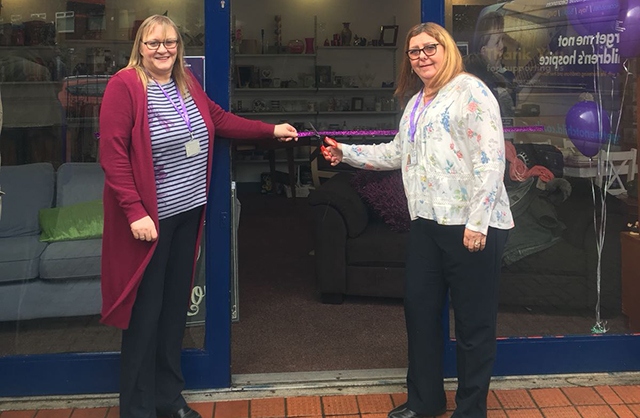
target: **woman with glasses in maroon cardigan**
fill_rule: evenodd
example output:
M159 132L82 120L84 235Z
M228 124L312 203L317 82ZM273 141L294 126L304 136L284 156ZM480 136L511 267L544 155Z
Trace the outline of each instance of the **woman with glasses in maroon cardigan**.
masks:
M138 29L128 66L112 77L106 88L100 112L100 161L105 173L104 204L104 226L102 260L102 322L122 329L120 393L120 416L124 418L154 418L158 415L176 418L200 418L199 414L188 406L181 393L184 386L180 357L189 298L210 180L214 139L216 135L228 138L297 140L297 131L289 124L274 125L242 118L227 112L210 100L184 64L184 47L177 25L167 17L156 15L146 19Z

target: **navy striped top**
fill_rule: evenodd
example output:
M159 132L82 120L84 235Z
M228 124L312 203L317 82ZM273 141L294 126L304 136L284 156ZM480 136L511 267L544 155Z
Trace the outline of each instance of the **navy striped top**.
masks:
M181 107L176 84L173 80L161 86L171 99L171 102L155 82L151 81L147 85L148 113L158 206L159 219L163 219L206 204L206 182L209 135L200 113L192 98L188 97L184 101L192 128L193 138L199 142L200 152L188 158L185 146L191 139L187 124L178 111Z

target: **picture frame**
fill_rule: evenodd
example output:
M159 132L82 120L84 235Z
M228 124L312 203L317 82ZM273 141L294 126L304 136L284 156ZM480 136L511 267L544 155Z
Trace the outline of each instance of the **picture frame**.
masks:
M352 99L351 106L351 110L354 111L362 111L364 107L364 101L362 97L353 97Z
M253 79L254 69L254 65L236 65L236 88L246 88L250 87L250 85Z
M316 85L318 88L323 87L331 87L332 83L332 70L331 66L316 66Z
M398 25L382 25L381 27L380 34L379 45L384 46L396 46L397 39L398 33Z
M457 41L456 44L462 56L464 56L468 55L469 51L469 42L463 41Z

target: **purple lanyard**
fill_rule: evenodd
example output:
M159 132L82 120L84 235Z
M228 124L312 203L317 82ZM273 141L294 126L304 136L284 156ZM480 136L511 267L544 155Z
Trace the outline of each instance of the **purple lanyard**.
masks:
M423 90L420 90L419 96L417 98L414 104L410 117L409 136L410 136L409 140L412 144L415 140L415 135L417 128L417 122L433 100L429 100L421 111L416 118L416 113L420 102L421 102L423 95Z
M168 100L169 100L175 109L179 114L185 122L191 137L193 140L193 135L190 121L189 117L184 101L180 92L176 87L177 94L179 99L180 109L174 102L164 88L154 79L154 81Z

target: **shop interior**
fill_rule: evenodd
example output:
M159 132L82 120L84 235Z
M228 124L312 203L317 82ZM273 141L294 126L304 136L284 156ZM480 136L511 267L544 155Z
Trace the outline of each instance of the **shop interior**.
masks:
M617 77L599 76L603 105L609 110L616 143L588 159L567 135L565 115L588 88L579 83L556 85L530 71L540 59L527 50L548 54L549 40L521 29L522 21L539 22L540 16L522 10L520 1L501 3L455 1L447 3L446 23L464 55L470 52L476 19L490 7L505 7L505 67L512 69L519 84L514 114L504 120L507 141L512 142L527 165L546 164L559 179L570 179L571 195L555 200L565 189L559 186L555 195L535 193L554 214L537 246L512 247L504 266L497 329L500 338L629 333L638 331L628 300L632 293L622 280L631 258L620 237L638 218L636 173L637 125L635 76L621 71ZM402 302L401 264L384 258L346 268L347 275L364 268L371 282L338 288L319 279L320 270L333 259L320 243L319 216L330 204L312 199L312 194L336 178L356 175L344 166L333 171L317 158L317 143L308 135L292 147L237 141L231 145L234 227L232 294L232 375L344 370L399 369L406 367L406 340ZM166 2L109 0L43 1L3 0L0 27L0 93L5 113L0 140L5 211L0 219L0 245L12 236L11 216L32 217L5 256L18 257L16 242L32 251L38 240L26 245L21 235L39 235L38 209L27 211L7 203L10 191L19 190L25 201L55 202L63 180L83 180L72 186L100 194L98 117L101 97L109 77L127 64L136 27L147 15L166 13L180 24L188 56L204 56L203 2L195 0ZM413 0L399 6L382 0L348 2L275 0L258 5L250 0L232 0L230 110L244 117L275 123L286 121L303 131L331 132L337 139L361 144L391 140L403 110L393 94L407 29L420 22L420 2ZM43 278L45 258L36 274L33 265L13 269L29 272L29 276L0 279L1 299L13 301L0 308L0 356L69 352L118 351L120 331L99 325L99 277L74 270L74 278L59 276L71 266L69 259L56 258L49 279ZM184 348L202 348L204 339L203 313L206 296L203 266L199 263ZM84 242L64 243L58 251L83 251L82 267L95 270L99 263L100 239L94 238ZM628 152L608 170L620 177L603 176L601 168L619 152ZM403 251L375 246L380 239L370 241L372 254ZM366 208L371 223L382 223L371 206ZM518 230L518 237L532 243L534 233ZM543 189L537 178L531 180L532 190ZM522 220L536 215L525 207ZM385 244L402 241L397 233ZM453 336L453 314L448 325ZM217 65L208 56L206 66ZM33 165L50 162L51 168ZM18 183L8 187L10 177Z

